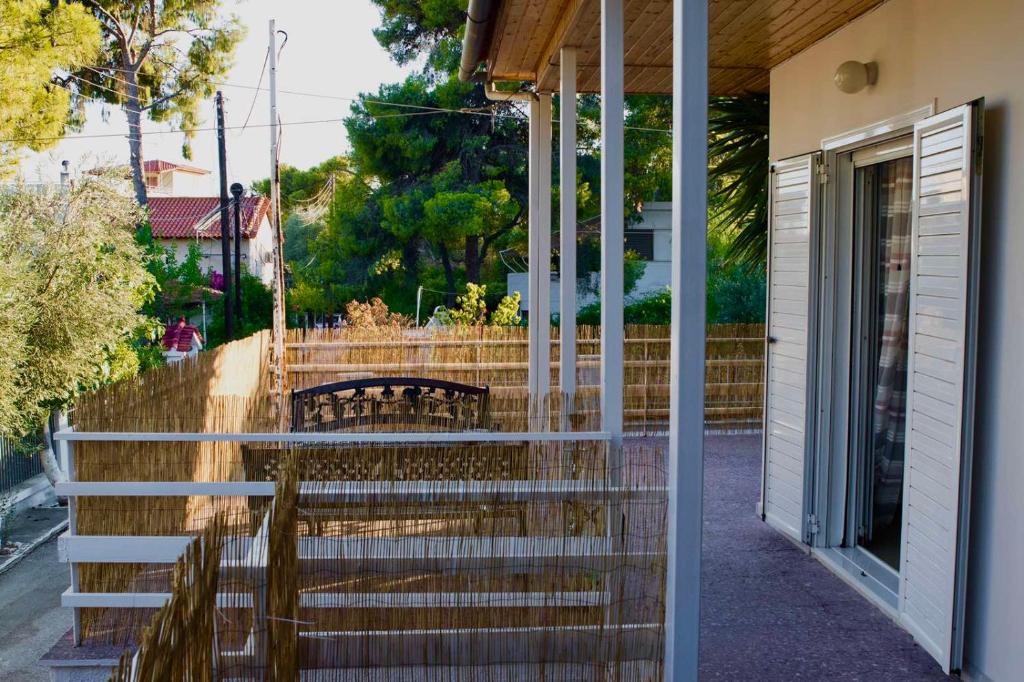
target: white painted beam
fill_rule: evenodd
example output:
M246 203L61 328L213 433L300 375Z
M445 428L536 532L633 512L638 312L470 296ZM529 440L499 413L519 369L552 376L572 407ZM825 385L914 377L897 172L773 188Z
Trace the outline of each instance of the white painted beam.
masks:
M649 499L664 499L667 491L665 487L640 486L636 487L613 487L602 481L556 480L500 480L496 481L305 481L300 484L300 497L322 503L364 503L385 500L407 502L532 502L566 500ZM58 483L56 493L63 497L164 497L183 496L274 497L276 483L244 481L207 483L203 482L163 482L125 481L121 482L88 482Z
M673 43L673 200L671 256L672 328L671 336L668 549L665 679L685 681L698 679L702 513L705 353L705 290L707 215L708 0L674 0Z
M90 592L75 592L70 588L61 594L61 603L62 607L81 608L160 608L171 598L172 594L168 592L130 592L126 593ZM253 602L251 593L217 593L217 603L218 607L241 608L252 608Z
M58 483L55 487L55 491L58 496L71 498L78 497L117 497L199 496L273 497L276 483L255 481L205 482L162 482L140 481L120 481L118 482L74 482Z
M335 682L339 680L346 682L422 682L426 680L500 680L528 681L537 680L585 680L600 679L593 662L559 663L543 661L534 663L489 663L452 666L447 669L424 665L408 665L388 667L358 667L324 668L302 671L302 682ZM621 680L649 680L660 679L660 661L650 660L639 660L617 666L622 672Z
M624 287L624 43L623 0L601 0L601 307L601 404L602 430L611 433L613 448L620 446L623 429Z
M577 82L576 51L575 47L563 47L561 51L560 134L560 287L559 295L560 343L559 349L560 365L560 391L570 397L576 394L576 293L577 269L576 263L577 219Z
M181 557L185 550L197 537L191 536L120 536L74 535L65 533L58 537L58 560L67 563L154 563L173 564ZM222 556L228 557L221 562L225 565L247 563L248 559L234 560L230 557L247 557L253 544L251 537L227 538L223 547ZM79 590L72 586L73 591Z
M611 595L603 591L579 592L456 592L394 593L303 592L299 597L300 608L318 609L363 608L389 609L518 608L575 608L602 607L610 603ZM61 606L74 608L161 608L173 595L168 592L75 592L68 588L61 596ZM217 593L217 605L222 608L252 608L254 604L252 593Z
M412 569L436 571L478 569L502 570L510 572L543 572L553 566L568 569L605 570L624 565L649 566L659 555L652 552L631 552L615 549L610 537L466 537L462 536L379 538L309 536L299 538L299 559L309 570L321 565L337 569L342 565L346 571L404 571Z
M76 563L175 563L195 538L191 536L94 536L72 535L65 533L58 537L58 555L61 562Z
M588 625L422 630L398 630L331 632L301 632L299 636L299 655L310 668L376 667L388 670L393 666L473 666L486 659L500 661L504 664L536 662L552 663L583 662L591 664L658 659L661 652L660 624L616 625Z
M333 593L304 592L300 596L300 608L344 609L365 608L408 609L509 608L566 608L601 607L610 602L610 594L602 590L581 592L450 592L402 593Z
M549 480L522 481L399 481L377 482L306 482L301 485L300 496L304 499L324 503L363 503L383 500L407 502L526 502L634 500L665 500L667 488L654 486L622 487L612 486L603 481Z
M469 432L421 432L327 433L305 432L274 433L262 432L221 432L211 433L189 432L83 432L67 429L54 434L55 439L63 441L112 442L229 442L252 443L310 444L377 443L465 443L607 441L612 435L604 431L564 433L504 432L473 431Z

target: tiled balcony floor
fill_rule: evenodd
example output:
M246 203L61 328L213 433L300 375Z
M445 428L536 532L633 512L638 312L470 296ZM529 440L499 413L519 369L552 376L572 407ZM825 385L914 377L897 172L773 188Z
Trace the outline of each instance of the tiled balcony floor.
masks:
M706 440L704 498L703 581L701 632L701 678L707 680L867 680L876 681L947 680L937 663L902 629L818 562L760 520L754 512L760 489L760 436L709 436Z

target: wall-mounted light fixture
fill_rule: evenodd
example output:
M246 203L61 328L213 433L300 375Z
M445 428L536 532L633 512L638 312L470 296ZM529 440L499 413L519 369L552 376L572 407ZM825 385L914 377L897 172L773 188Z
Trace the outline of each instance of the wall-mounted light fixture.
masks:
M834 83L839 90L848 94L854 94L868 86L876 83L878 74L878 68L875 62L864 63L852 60L842 63L836 70L834 76Z

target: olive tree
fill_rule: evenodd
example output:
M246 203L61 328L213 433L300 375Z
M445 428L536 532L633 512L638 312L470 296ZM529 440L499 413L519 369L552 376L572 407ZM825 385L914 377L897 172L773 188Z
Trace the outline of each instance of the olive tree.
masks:
M17 438L38 431L52 411L68 405L79 392L136 372L139 364L130 342L149 321L138 310L154 292L154 280L145 268L144 255L134 236L134 226L141 220L136 202L118 192L116 184L104 177L87 177L69 190L40 192L17 186L0 193L0 349L0 434ZM43 461L51 480L59 478L49 443Z

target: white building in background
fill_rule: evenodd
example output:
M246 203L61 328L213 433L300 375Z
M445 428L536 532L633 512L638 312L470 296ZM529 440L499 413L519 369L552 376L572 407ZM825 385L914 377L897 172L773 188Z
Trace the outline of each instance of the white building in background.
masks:
M148 197L161 196L199 196L205 194L208 190L210 171L197 167L160 160L143 161L144 176Z
M644 273L633 290L627 297L627 302L643 298L666 288L670 285L671 255L671 202L648 202L644 204L639 223L625 229L625 251L636 251L645 265ZM529 311L528 282L528 272L514 272L507 275L507 293L519 292L521 296L521 310ZM577 301L579 308L594 302L597 297L591 292L597 290L599 273L588 274L594 281L587 292L578 292ZM551 314L559 314L559 273L551 273Z
M202 255L200 266L203 271L224 272L220 238L220 201L218 196L205 195L210 172L201 168L160 160L144 161L144 174L147 187L149 216L153 237L172 250L180 263L187 255L191 243L199 244ZM246 196L241 198L241 263L268 287L273 280L272 258L274 241L269 216L270 201L264 196ZM233 231L235 215L233 201L229 200L229 217Z
M202 253L201 270L223 272L221 237L220 203L217 197L150 196L148 206L153 237L173 250L179 262L185 258L192 243L198 244ZM242 198L241 263L254 275L269 287L273 279L273 235L269 217L270 200L262 196L247 196ZM233 204L228 210L233 230L234 210Z

